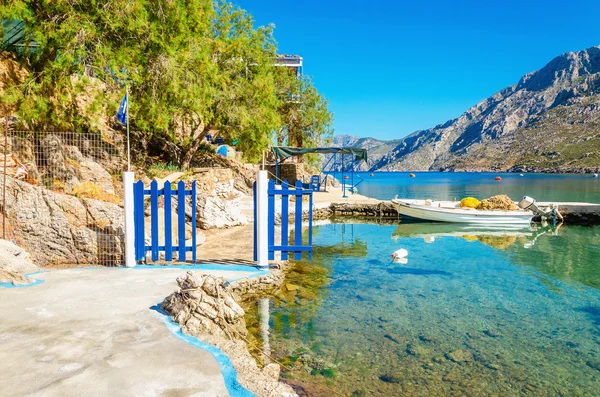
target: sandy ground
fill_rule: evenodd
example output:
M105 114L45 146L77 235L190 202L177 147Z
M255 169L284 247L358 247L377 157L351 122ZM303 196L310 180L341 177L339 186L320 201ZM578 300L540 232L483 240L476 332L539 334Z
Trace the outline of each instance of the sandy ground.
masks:
M202 263L229 264L246 264L254 266L253 255L253 224L233 227L225 229L216 229L205 231L206 239L205 243L198 247L197 254L197 262Z
M355 193L356 194L346 193L347 197L343 199L342 188L327 187L328 192L322 192L314 193L313 197L314 203L322 205L324 203L328 205L332 203L349 203L372 204L376 204L381 202L381 200L371 198Z
M185 271L181 269L77 269L55 270L33 276L46 281L41 284L24 288L0 289L0 372L2 376L0 395L8 397L29 395L42 396L228 396L219 365L210 353L181 341L169 331L156 311L150 309L176 289L175 279ZM249 275L256 270L250 267L248 273L236 271L203 271L231 279Z

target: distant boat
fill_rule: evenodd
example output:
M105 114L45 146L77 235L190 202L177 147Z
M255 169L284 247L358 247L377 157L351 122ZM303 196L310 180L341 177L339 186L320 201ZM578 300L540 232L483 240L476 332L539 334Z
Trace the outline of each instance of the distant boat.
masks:
M530 224L534 215L532 211L518 210L511 211L495 210L479 210L468 208L460 208L458 201L411 200L394 198L391 201L399 214L421 220L440 222L476 224L516 224L525 225Z

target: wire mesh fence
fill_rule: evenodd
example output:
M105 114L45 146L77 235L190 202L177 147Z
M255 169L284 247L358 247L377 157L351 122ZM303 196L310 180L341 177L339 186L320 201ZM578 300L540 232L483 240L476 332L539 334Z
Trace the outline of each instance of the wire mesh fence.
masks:
M4 130L0 134L0 172L6 175L6 184L2 179L2 237L14 241L30 251L36 261L43 266L54 265L92 265L117 266L123 263L123 228L121 172L126 169L126 147L123 133L116 132L111 135L96 133L53 131L36 132Z

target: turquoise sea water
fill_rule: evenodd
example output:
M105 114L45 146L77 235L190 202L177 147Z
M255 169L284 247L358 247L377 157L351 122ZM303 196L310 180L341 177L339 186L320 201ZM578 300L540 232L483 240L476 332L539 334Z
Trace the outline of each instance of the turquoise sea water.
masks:
M600 396L600 228L566 226L559 229L486 230L427 223L406 223L395 225L356 224L333 224L317 227L314 237L314 260L295 262L286 280L287 286L269 299L269 315L266 319L253 303L248 309L247 322L261 349L265 348L286 366L282 377L306 396ZM391 262L390 254L400 247L409 251L407 263ZM261 321L269 323L269 337L259 331Z
M408 172L376 172L372 178L369 173L356 173L354 184L362 180L358 187L358 192L369 197L387 200L393 198L396 194L401 198L430 198L436 200L449 200L472 196L482 199L498 194L506 194L515 200L520 200L525 194L540 201L564 201L600 203L600 178L593 178L591 174L579 175L539 174L525 173L523 177L515 173L451 173L429 172L415 172L416 178L410 178ZM495 176L501 176L501 181L495 181ZM336 177L341 181L341 174L337 173Z

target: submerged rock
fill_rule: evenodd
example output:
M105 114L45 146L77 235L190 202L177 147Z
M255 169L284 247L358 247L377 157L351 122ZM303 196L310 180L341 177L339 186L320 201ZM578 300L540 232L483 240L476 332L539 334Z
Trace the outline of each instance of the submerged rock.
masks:
M586 363L586 365L595 370L600 371L600 361L594 360L588 360Z
M459 363L468 362L472 362L473 360L473 355L469 350L463 349L460 349L456 350L446 354L446 358L454 362Z
M379 379L384 382L388 383L392 383L396 384L401 383L402 379L401 375L399 374L391 373L393 374L385 374L380 376Z
M487 336L495 338L498 337L502 336L501 335L498 331L492 329L488 329L488 330L483 331Z
M389 333L384 335L385 338L397 344L401 344L405 342L405 339L395 334Z

